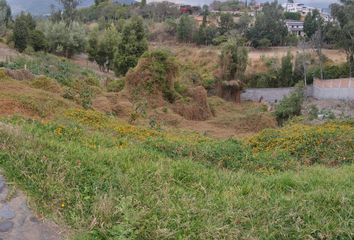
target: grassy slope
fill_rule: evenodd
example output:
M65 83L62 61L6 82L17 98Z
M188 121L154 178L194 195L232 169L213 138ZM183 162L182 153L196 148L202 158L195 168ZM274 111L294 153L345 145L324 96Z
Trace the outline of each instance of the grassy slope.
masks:
M69 111L66 116L53 122L39 122L20 118L4 119L0 127L0 165L10 179L15 181L28 192L41 212L61 220L79 232L78 239L306 239L352 239L354 204L353 190L354 168L350 161L342 159L353 155L353 126L349 123L328 132L325 126L313 127L320 130L316 136L325 140L321 148L325 148L330 135L336 137L338 144L349 147L330 150L338 157L337 168L330 168L324 160L321 165L304 165L300 160L305 155L284 153L284 145L268 153L268 146L261 142L270 134L266 132L250 141L256 153L264 149L264 154L252 153L252 149L244 144L234 140L219 141L195 135L180 135L137 128L117 122L95 112ZM290 148L293 140L286 139ZM315 159L321 156L310 156Z
M56 94L46 91L34 88L29 85L29 83L17 81L13 80L9 78L0 76L0 115L5 115L20 114L28 116L32 116L49 117L55 114L68 108L77 106L76 104L63 98L58 94Z

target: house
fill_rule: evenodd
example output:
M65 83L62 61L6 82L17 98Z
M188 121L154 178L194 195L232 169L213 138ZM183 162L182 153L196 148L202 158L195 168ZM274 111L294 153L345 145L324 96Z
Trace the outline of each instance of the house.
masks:
M285 12L302 13L304 9L306 9L305 5L301 3L286 3L282 4L283 9L284 7Z
M302 17L304 17L308 14L313 12L317 8L310 7L305 5L301 3L283 3L282 6L285 12L300 13ZM333 19L330 14L324 12L319 9L318 9L321 14L322 18L327 22L333 21Z
M201 8L198 6L185 5L181 5L180 8L180 13L183 14L191 14L189 15L195 14L199 14L201 12Z
M305 5L301 3L285 3L281 5L284 9L286 13L287 12L299 13L303 16L305 16L309 13L311 13L317 8L310 7Z
M287 28L289 32L297 36L304 36L304 22L302 21L290 20L286 20L285 23Z

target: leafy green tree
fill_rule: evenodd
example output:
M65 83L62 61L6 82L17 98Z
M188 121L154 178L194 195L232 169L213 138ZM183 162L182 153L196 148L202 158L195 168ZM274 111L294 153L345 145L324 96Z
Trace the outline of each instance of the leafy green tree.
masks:
M306 15L304 23L304 31L307 37L310 38L314 35L316 31L323 28L324 22L322 17L321 16L320 12L316 9L311 14L311 12Z
M16 18L13 33L13 39L15 44L15 48L19 51L22 52L26 49L27 45L29 42L30 33L36 26L36 24L32 17L29 13L27 14L23 12Z
M6 0L0 0L0 36L2 36L5 32L6 28L11 20L11 9L9 5L7 4Z
M130 20L129 20L123 28L120 41L118 43L117 48L114 59L114 70L117 76L126 74L129 69L135 67L137 63L139 58L148 48L145 31L142 19L139 17L134 17Z
M95 5L97 6L102 3L104 2L108 2L108 0L95 0Z
M115 47L116 47L120 40L119 37L120 37L115 27L113 25L107 29L104 34L103 38L99 41L98 40L97 35L90 38L89 43L90 46L89 51L89 56L92 61L96 61L96 62L100 67L101 71L104 71L109 72L109 70L113 69L114 55L115 51L116 51Z
M202 26L207 26L209 13L209 9L208 5L203 5L203 14L202 12L203 17Z
M302 103L303 105L304 97L304 87L303 83L298 83L295 88L293 92L288 96L285 96L276 107L275 111L275 115L277 119L279 125L283 125L284 122L292 118L293 117L301 115Z
M258 47L261 48L269 48L272 44L270 40L266 38L264 38L260 39L257 43Z
M147 1L145 0L141 0L141 7L145 7L147 5Z
M277 1L275 1L271 3L266 3L263 7L262 11L257 15L255 25L247 31L246 37L247 37L254 47L259 47L260 39L268 39L271 43L272 46L277 46L285 44L286 36L288 35L288 31L285 25L283 12L282 7L278 5Z
M293 71L292 56L290 52L288 52L287 55L282 58L281 63L281 68L279 72L278 81L278 87L288 87L292 85L293 84L292 79L293 81Z
M43 51L47 49L47 45L48 45L46 38L43 32L39 30L34 30L30 32L29 37L29 43L33 48L36 51Z
M223 13L220 15L219 28L219 32L221 35L225 35L230 32L230 30L234 28L235 22L234 24L233 16L231 14L227 13Z
M333 16L335 17L339 24L336 29L333 30L333 35L336 40L338 46L345 50L348 64L349 64L350 77L354 76L353 75L354 55L354 1L344 0L340 0L341 4L335 4L331 5L331 11Z
M77 8L81 2L81 0L57 0L59 4L61 4L62 5L64 10L63 11L63 15L62 13L64 20L68 23L72 22L75 20L77 11L76 10Z
M247 12L243 14L242 14L237 24L236 25L237 28L240 34L243 35L246 33L252 20L252 19Z
M82 52L86 49L87 38L86 33L85 26L75 21L69 24L63 21L57 22L46 21L46 22L39 26L39 28L44 34L48 42L48 50L53 53L62 54L69 58L73 56L74 54Z
M177 26L177 37L180 42L192 42L195 28L195 21L191 17L187 15L183 15L180 19Z
M285 19L291 20L295 20L299 21L301 18L301 14L297 12L285 12L284 15Z
M241 91L244 86L243 78L244 80L244 74L247 67L248 61L248 51L244 45L244 42L240 39L231 39L223 45L220 60L219 90L221 96L225 98L236 102L240 102Z

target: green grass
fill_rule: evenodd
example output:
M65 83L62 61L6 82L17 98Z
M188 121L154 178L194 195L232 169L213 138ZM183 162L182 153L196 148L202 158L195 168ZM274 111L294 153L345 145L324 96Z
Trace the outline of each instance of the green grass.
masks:
M299 160L298 156L280 149L275 153L255 152L254 146L234 140L221 141L194 135L155 131L129 126L94 112L72 111L54 121L41 122L19 118L4 119L0 127L0 166L10 180L14 181L29 194L38 211L70 226L76 234L74 239L258 239L352 239L354 224L354 166L346 161L341 162L334 167L323 164L305 165ZM349 147L340 151L354 151ZM345 133L337 132L347 140ZM352 134L352 127L348 134Z
M4 68L17 69L24 69L25 67L31 72L36 75L44 75L50 78L57 80L61 84L67 86L72 86L74 82L77 78L98 78L96 74L92 71L88 69L84 69L65 58L57 57L57 56L45 53L36 53L30 56L24 56L16 57L12 59L8 62L4 64Z

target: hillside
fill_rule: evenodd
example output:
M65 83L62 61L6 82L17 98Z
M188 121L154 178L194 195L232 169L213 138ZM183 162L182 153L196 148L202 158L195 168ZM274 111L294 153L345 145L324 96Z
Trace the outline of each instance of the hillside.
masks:
M29 68L41 71L41 64L50 64L53 72L47 73L58 81L21 70L0 70L0 77L0 146L0 166L9 181L14 182L30 196L32 205L39 214L52 219L64 229L70 229L69 234L74 239L236 239L255 239L262 236L278 239L314 238L349 239L353 237L351 222L354 210L352 205L353 147L354 126L352 121L337 121L313 126L301 123L291 123L283 128L266 130L246 138L219 139L183 130L183 124L179 127L161 126L140 121L134 125L128 123L127 108L120 104L128 100L124 95L104 93L102 88L99 92L94 81L81 81L85 88L76 88L74 83L69 84L79 94L73 98L63 98L62 72L54 67L57 60L68 65L64 68L69 79L73 76L87 76L88 72L53 56L38 55L38 60L33 56ZM223 125L225 130L241 124L258 124L260 118L254 117L260 107L249 103L236 108L216 97L209 99L217 117L211 119L217 124ZM96 89L96 99L91 110L82 110L86 100L80 91L87 88ZM97 103L103 99L119 102L119 111L110 114L107 104ZM170 109L162 110L162 115L174 116ZM26 63L22 56L15 66ZM186 125L192 126L192 121L184 120ZM195 125L206 125L202 122L195 121Z

